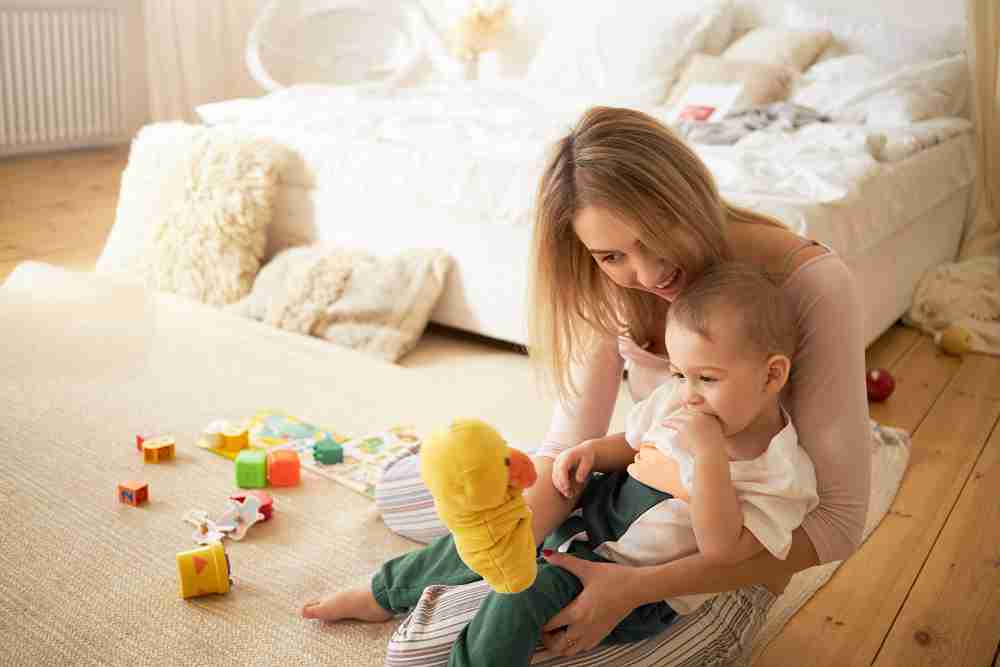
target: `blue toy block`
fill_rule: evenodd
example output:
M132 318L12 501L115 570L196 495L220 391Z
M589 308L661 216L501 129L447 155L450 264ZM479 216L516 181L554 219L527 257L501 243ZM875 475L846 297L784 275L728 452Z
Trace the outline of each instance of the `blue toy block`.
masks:
M313 455L314 460L320 463L327 464L335 464L343 462L343 447L328 437L315 443Z
M240 451L235 460L235 480L238 487L246 489L263 488L267 486L267 477L266 454L265 450L245 449Z

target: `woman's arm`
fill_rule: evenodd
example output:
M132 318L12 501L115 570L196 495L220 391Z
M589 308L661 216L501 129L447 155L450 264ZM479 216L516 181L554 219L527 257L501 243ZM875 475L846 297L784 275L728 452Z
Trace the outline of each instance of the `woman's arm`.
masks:
M574 368L573 377L580 396L570 404L556 403L549 430L540 448L532 458L538 473L538 481L525 492L526 501L533 511L533 531L537 545L569 515L575 505L578 495L566 499L552 483L552 464L559 452L587 440L604 436L607 432L619 391L624 363L618 351L617 340L609 339L600 343L584 366Z
M790 552L785 560L779 560L765 550L752 558L733 565L712 564L699 553L660 565L641 567L588 561L557 552L546 552L546 560L570 571L582 581L583 589L579 596L544 626L545 633L565 629L545 638L546 647L558 655L573 655L594 647L635 608L641 605L687 594L716 593L762 584L776 594L781 594L793 573L818 564L819 560L808 536L801 528L794 530Z

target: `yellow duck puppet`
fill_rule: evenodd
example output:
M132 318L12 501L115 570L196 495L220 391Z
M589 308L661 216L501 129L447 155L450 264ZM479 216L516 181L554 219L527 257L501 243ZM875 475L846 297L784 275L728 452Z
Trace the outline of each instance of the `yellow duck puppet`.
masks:
M522 490L531 486L538 476L528 455L510 447L492 427L480 420L463 419L453 421L449 427L436 431L421 446L421 473L434 499L438 513L452 533L458 554L469 568L481 576L498 593L517 593L531 586L537 574L536 551L532 531L532 514L523 497Z

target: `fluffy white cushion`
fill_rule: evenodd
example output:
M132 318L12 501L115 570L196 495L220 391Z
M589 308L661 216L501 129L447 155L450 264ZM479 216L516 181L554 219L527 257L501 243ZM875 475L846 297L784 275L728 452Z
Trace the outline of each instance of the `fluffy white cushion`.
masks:
M661 104L686 58L707 45L716 50L728 40L731 33L734 9L731 0L713 0L707 3L651 3L644 0L630 0L616 3L578 3L562 17L554 18L529 68L526 79L533 84L552 89L584 90L648 104Z
M318 337L392 361L397 361L416 344L442 291L451 260L444 251L431 249L412 249L390 259L381 259L361 250L330 247L317 244L286 249L269 261L260 272L249 296L227 308L232 312L288 330Z
M965 24L919 23L902 23L875 16L866 16L825 8L818 8L799 1L791 0L785 4L784 24L791 28L804 29L827 29L833 34L834 45L850 53L864 54L887 66L897 66L947 57L962 52L965 48Z
M139 278L148 286L214 305L228 304L248 294L264 253L280 169L288 157L283 148L230 126L206 127L177 123L162 123L145 126L133 141L127 167L123 173L116 219L95 269L101 274L125 273Z
M866 123L870 125L895 126L933 118L960 115L966 107L969 85L969 77L966 58L962 55L891 69L864 55L854 54L817 63L799 81L791 97L794 103L814 108L844 122Z
M731 44L722 54L725 59L758 62L791 67L800 72L809 67L832 40L832 33L825 29L807 29L801 30L778 27L759 27L751 30Z
M786 99L796 74L795 70L788 66L751 62L742 62L700 54L695 54L681 76L673 87L667 105L672 106L678 103L690 86L709 84L729 84L738 83L743 85L742 91L730 110L735 110L749 106L765 104Z

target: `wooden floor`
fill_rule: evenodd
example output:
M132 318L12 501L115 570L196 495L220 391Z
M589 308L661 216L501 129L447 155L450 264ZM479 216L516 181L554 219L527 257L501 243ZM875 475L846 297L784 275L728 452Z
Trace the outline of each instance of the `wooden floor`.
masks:
M940 354L928 337L896 325L867 350L868 366L890 368L897 378L897 390L886 403L872 406L872 417L882 423L907 429L914 435L910 465L892 509L857 555L853 556L792 620L756 665L771 667L802 665L909 667L921 665L1000 667L1000 428L1000 359L976 354L961 359ZM33 259L76 269L92 269L113 219L121 173L127 159L127 147L0 160L0 281L21 261Z

